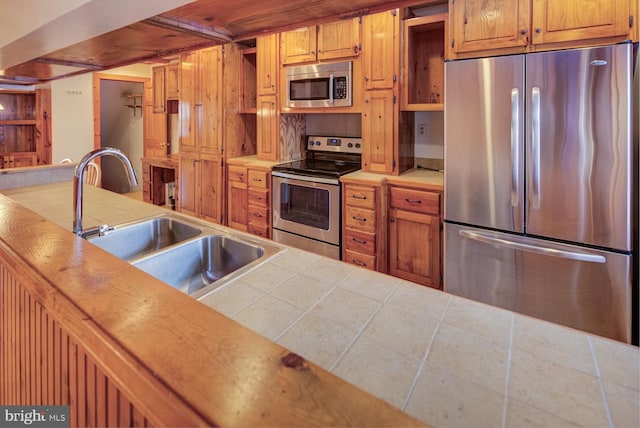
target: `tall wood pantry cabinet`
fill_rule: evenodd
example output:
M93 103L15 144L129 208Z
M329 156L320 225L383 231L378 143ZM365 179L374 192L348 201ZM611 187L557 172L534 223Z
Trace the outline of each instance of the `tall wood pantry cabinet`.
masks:
M179 118L180 122L179 201L179 211L219 223L223 222L223 188L222 128L223 122L222 93L223 72L222 47L217 46L183 54L180 63L180 101Z
M362 171L396 175L413 167L414 145L412 137L413 115L401 114L399 108L400 32L400 18L397 9L390 11L364 16L362 26L363 30L363 69L364 101L362 113L362 138L364 142L362 156Z

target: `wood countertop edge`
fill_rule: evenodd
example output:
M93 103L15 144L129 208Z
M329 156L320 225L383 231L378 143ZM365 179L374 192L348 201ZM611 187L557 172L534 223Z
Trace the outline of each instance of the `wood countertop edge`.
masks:
M411 187L424 190L428 190L444 192L444 177L442 173L433 171L413 170L398 176L370 173L359 171L345 175L340 178L341 182L347 184L356 184L380 187L387 185L395 185Z
M113 373L117 379L125 375L121 387L148 404L149 410L158 413L159 424L177 423L176 414L183 412L190 424L260 426L292 425L425 426L422 422L296 355L284 348L103 251L2 195L0 199L0 241L8 262L30 278L31 291L45 308L71 324L69 331L81 331L89 351L108 366L129 367L129 373L140 381L132 385L126 374ZM160 411L151 408L160 398L174 405Z

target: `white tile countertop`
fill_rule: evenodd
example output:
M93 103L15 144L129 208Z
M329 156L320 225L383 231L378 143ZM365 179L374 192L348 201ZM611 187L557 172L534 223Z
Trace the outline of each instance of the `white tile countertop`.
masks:
M640 427L640 350L635 347L467 300L396 278L373 272L289 247L262 265L202 298L202 302L346 380L433 426L480 427L572 426L601 427ZM72 213L70 182L4 191L15 201L70 229ZM131 216L152 215L159 211L156 207L105 191L90 189L94 204L85 205L85 224L131 220Z

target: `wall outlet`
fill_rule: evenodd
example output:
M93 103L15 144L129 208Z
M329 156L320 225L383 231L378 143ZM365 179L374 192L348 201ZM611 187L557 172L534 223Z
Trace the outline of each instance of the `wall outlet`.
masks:
M418 124L417 127L417 136L420 137L424 137L426 134L426 124Z

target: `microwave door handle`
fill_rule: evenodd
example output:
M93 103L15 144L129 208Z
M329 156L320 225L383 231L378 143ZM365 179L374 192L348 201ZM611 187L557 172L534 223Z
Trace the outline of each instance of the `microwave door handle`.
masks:
M335 78L334 74L330 74L329 85L329 102L332 104L334 104L334 82Z

